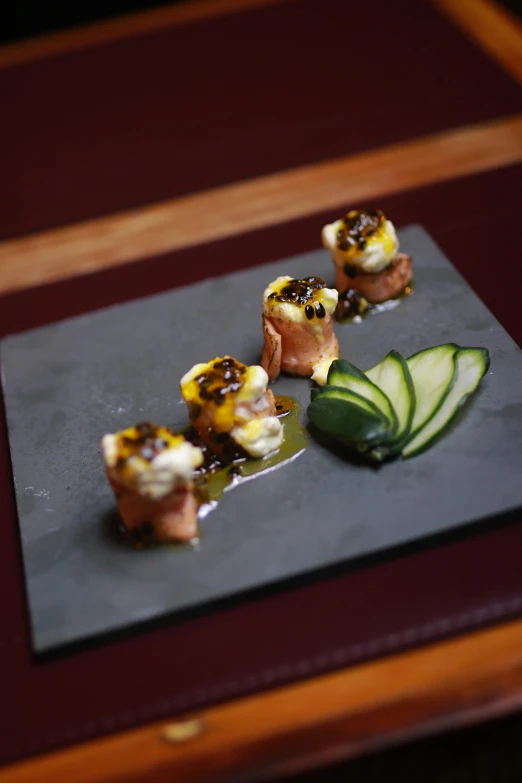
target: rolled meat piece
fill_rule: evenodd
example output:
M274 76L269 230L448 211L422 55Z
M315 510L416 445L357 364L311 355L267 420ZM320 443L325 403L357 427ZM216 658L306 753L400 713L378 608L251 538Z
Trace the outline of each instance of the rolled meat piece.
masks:
M399 244L394 226L378 208L374 210L350 210L344 218L322 227L322 243L331 252L335 267L337 289L341 294L351 288L358 292L370 303L379 303L401 295L412 279L412 262L409 256L399 251Z
M189 418L199 437L216 455L228 463L239 457L261 458L281 447L284 435L284 426L276 414L275 399L271 390L267 389L268 375L262 367L257 365L248 366L225 354L207 363L197 364L182 377L180 384L182 396L188 407Z
M333 330L333 315L338 299L338 292L327 287L325 282L321 278L313 276L301 279L297 279L287 276L280 276L266 288L263 298L263 320L264 346L261 364L267 372L270 380L274 380L281 372L308 377L312 376L316 364L325 360L338 358L339 354L338 342Z
M138 543L181 541L188 541L197 536L197 516L199 505L193 478L194 469L202 465L203 457L201 449L186 441L184 437L164 427L145 422L114 434L107 434L102 438L101 446L108 479L116 497L123 524L130 537Z

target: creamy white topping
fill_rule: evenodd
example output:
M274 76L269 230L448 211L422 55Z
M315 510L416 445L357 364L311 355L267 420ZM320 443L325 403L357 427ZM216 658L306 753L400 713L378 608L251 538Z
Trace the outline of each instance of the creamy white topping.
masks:
M322 238L323 244L332 254L334 261L338 266L342 266L347 262L358 268L365 273L376 273L381 271L393 261L399 249L399 244L394 225L391 221L386 220L384 229L377 234L367 238L365 249L355 252L341 250L337 245L337 232L343 228L343 220L338 220L330 224L325 225L322 230Z
M202 374L210 368L210 363L197 363L181 378L180 385L182 388L197 377Z
M248 366L245 375L245 382L237 394L237 399L238 403L243 402L255 402L264 396L269 382L268 373L259 365Z
M260 458L279 448L283 440L284 430L282 423L277 417L272 416L257 419L253 419L241 426L237 426L232 429L231 435L235 442L239 445L251 456L255 458Z
M294 279L290 276L280 276L269 285L264 291L263 300L264 312L274 318L279 318L288 322L312 324L306 317L305 310L303 305L296 304L289 302L280 302L274 299L268 299L272 293L278 293L285 284ZM324 287L315 291L314 300L320 302L325 310L326 314L331 315L335 310L338 299L338 291L334 289ZM320 320L317 319L316 328L320 330Z
M145 498L155 501L163 499L179 485L186 485L192 480L194 469L203 463L203 454L200 448L194 446L186 440L178 445L166 448L149 461L137 456L131 456L125 462L125 482ZM106 466L110 469L115 469L118 458L117 436L109 434L102 438L102 451Z
M199 467L203 461L202 450L187 442L175 448L169 448L157 455L148 465L148 469L138 471L135 478L137 491L143 496L153 500L160 500L174 490L176 486L188 484L192 480L194 468Z
M328 372L332 363L337 357L333 356L331 357L323 358L313 365L313 373L311 377L318 385L322 386L327 384L327 380Z
M115 466L118 459L117 437L112 434L106 434L102 439L101 444L102 452L106 466L111 468Z
M265 393L263 391L263 395L258 399L252 402L243 402L236 405L234 412L235 419L237 423L241 423L249 421L253 416L257 416L270 408L271 404L268 399Z

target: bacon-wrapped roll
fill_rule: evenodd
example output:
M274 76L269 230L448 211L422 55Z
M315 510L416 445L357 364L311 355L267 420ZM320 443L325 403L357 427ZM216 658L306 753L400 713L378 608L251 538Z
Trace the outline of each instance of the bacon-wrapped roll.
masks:
M101 445L109 481L115 494L124 526L132 538L138 542L187 541L197 536L197 515L199 504L195 491L193 471L203 463L203 455L201 449L186 441L183 436L174 433L165 427L146 422L125 430L104 436Z

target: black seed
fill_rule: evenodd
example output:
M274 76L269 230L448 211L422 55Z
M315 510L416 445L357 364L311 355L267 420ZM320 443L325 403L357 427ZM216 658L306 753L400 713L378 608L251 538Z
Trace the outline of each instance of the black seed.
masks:
M343 293L340 294L335 314L338 321L342 321L348 318L364 314L370 307L364 297L362 297L360 293L353 289L349 289Z
M324 318L326 314L325 310L323 306L320 302L316 302L315 305L315 309L317 317L320 319Z
M360 252L366 247L366 242L367 238L374 235L384 223L385 219L384 216L380 210L364 210L358 211L354 210L349 212L343 220L343 226L336 234L337 246L344 251L349 251L355 248Z
M347 263L345 263L343 269L344 273L349 277L353 279L357 276L358 272L358 271L357 267L351 264Z
M270 295L269 299L273 297L276 301L293 303L300 305L306 305L313 296L315 290L324 287L325 283L319 277L311 276L311 277L300 279L294 279L285 284L281 290L275 295Z
M314 317L314 308L309 303L305 308L305 314L308 320L312 320Z

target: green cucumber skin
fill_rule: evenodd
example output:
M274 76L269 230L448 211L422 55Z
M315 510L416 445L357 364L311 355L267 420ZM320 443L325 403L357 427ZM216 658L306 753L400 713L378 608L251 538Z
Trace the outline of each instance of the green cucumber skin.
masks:
M482 372L478 377L475 386L470 390L462 395L457 404L453 412L447 419L439 429L435 431L431 437L425 441L416 449L406 454L402 454L403 459L410 459L423 453L433 446L435 442L443 436L469 398L475 393L482 379L489 369L490 365L490 358L488 350L479 346L478 348L461 348L457 350L454 356L454 360L456 368L452 382L451 387L458 383L458 358L462 353L467 352L480 354L482 361ZM403 447L404 450L407 447L408 443L413 441L422 430L422 428L410 437ZM443 401L436 411L437 413L447 396L446 394ZM430 417L425 426L431 422L433 417Z
M392 349L380 363L371 369L375 369L383 364L390 358L400 365L403 379L410 402L410 406L407 420L402 432L398 432L393 440L388 446L388 453L386 458L399 454L402 448L409 438L412 423L415 411L416 398L413 381L406 359L396 350Z
M406 389L410 399L410 409L406 426L404 430L393 445L394 452L400 451L404 443L409 437L416 406L416 395L413 380L405 358L399 353L394 350L390 352L393 356L401 365Z
M408 362L422 354L438 350L442 348L450 347L455 349L455 351L463 349L461 348L463 347L458 344L452 342L450 343L442 344L428 348L422 349L412 354L408 357L406 361Z
M397 430L398 422L396 414L392 404L384 391L370 380L362 371L346 360L340 359L334 361L330 367L327 378L327 385L332 386L343 387L343 376L351 376L373 388L383 398L383 402L387 409L388 414L381 408L382 413L389 419L393 431Z
M453 414L446 424L421 446L417 448L417 449L406 454L402 453L402 459L406 460L420 455L432 447L436 441L442 437L454 419L457 414L464 405L467 400L474 392L469 392L468 394L464 395L458 404ZM403 450L405 449L409 441L403 445Z
M475 391L490 365L489 351L483 347L464 348L454 343L447 343L419 351L406 359L398 352L392 349L380 364L390 358L401 364L402 374L405 385L405 392L409 395L411 403L407 421L402 433L397 435L390 427L391 422L383 410L370 399L344 386L331 384L338 374L350 375L375 386L388 401L394 417L394 426L398 427L398 418L391 402L383 390L360 370L345 360L335 360L328 374L328 385L312 390L308 413L311 423L325 435L356 451L368 460L378 463L401 456L405 459L409 459L426 451L444 434L468 399ZM414 417L416 400L415 385L409 366L410 360L422 354L446 349L455 349L452 357L453 373L434 409L427 408L429 415L415 430L411 430ZM450 415L433 434L414 451L404 454L404 450L434 418L439 413L447 398L458 382L458 357L463 351L480 353L482 371L471 391L464 392Z
M341 375L347 374L348 375L353 375L362 380L367 380L365 374L358 368L347 360L343 359L335 359L330 366L327 377L328 385L336 385L334 384L330 384L330 378L331 374L338 373Z
M419 351L407 358L407 363L414 358L422 354L438 351L442 348L454 348L453 361L453 373L451 378L448 383L444 392L441 396L437 404L432 410L428 418L418 426L415 430L411 429L407 442L413 439L424 426L426 426L433 417L438 411L455 383L456 377L455 369L456 367L456 356L461 347L454 343L446 343L448 344L443 344ZM410 372L414 388L415 390L415 382L413 379L413 373ZM403 448L406 444L404 442L402 446Z
M454 368L452 377L443 395L427 420L414 431L411 431L408 438L401 445L401 455L402 459L407 459L413 457L414 453L406 455L405 456L404 451L409 443L425 428L438 412L455 384L458 376L457 365L457 356L460 349L458 347L453 356L453 366ZM417 451L416 453L421 453L421 451Z
M370 445L385 439L389 431L382 416L368 412L363 412L360 407L340 399L316 398L309 406L307 412L310 422L322 433L339 441L345 445L355 447L359 444Z
M390 430L390 422L377 405L367 398L351 390L341 387L327 385L317 389L313 389L311 395L311 402L321 399L338 400L346 404L357 406L364 412L368 412L372 415L379 417L388 430Z
M471 350L479 352L482 354L485 369L482 377L488 372L491 363L490 356L488 349L481 347L473 347L471 348L461 349L464 350Z

